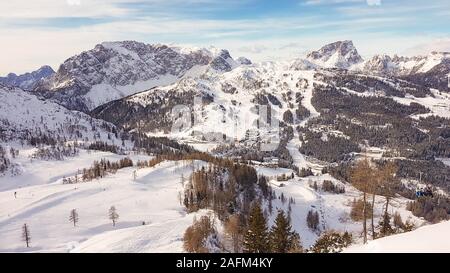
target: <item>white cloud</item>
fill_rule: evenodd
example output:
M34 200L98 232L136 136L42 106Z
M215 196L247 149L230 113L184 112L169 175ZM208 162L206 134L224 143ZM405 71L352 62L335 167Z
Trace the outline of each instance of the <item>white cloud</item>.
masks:
M367 4L370 6L377 6L381 5L381 0L367 0Z
M267 60L271 57L278 59L287 59L297 57L309 50L318 48L328 42L352 38L363 55L379 53L401 53L407 48L426 43L436 37L383 32L394 26L409 26L412 17L399 13L401 9L393 9L385 0L380 8L366 6L366 1L376 5L377 0L309 0L303 3L317 4L358 2L363 5L346 5L335 7L336 12L341 15L340 19L326 18L319 15L284 17L262 17L254 19L211 19L191 18L187 15L165 12L161 5L169 5L165 0L149 0L144 3L158 5L161 10L152 10L153 15L139 14L134 5L118 5L118 3L137 3L137 0L48 0L30 1L26 0L0 1L0 36L3 40L0 44L0 76L9 72L22 73L36 68L44 64L50 64L55 68L67 58L84 50L92 48L96 44L106 40L123 40L127 39L153 43L189 43L202 46L214 45L218 47L230 49L234 56L247 56L256 61ZM76 17L119 19L107 21L98 20L95 24L62 28L56 25L42 26L33 25L34 19L45 22L52 22L52 19ZM185 2L202 5L219 3L219 0L171 0L170 5L181 4ZM435 10L443 11L444 2L437 2L433 5L427 5L428 11ZM421 10L421 5L402 9L412 13ZM229 0L226 5L237 5L237 0ZM20 23L28 23L22 27Z
M432 40L422 43L416 45L409 48L404 51L405 54L410 55L426 55L434 51L441 52L450 52L450 37L443 37L439 38L433 39Z
M2 14L1 17L4 19L38 19L72 17L90 17L115 16L122 16L129 14L130 10L116 5L119 0L113 0L109 1L103 0L91 0L87 1L75 0L60 1L56 0L41 0L37 1L17 0L12 1L0 1L0 10Z
M67 4L71 6L72 5L79 5L81 4L81 0L67 0Z
M229 49L235 56L247 56L256 61L267 60L271 56L277 59L288 59L300 56L307 50L319 48L323 44L337 40L351 39L361 41L361 52L368 54L376 53L383 49L404 50L405 45L415 44L409 40L405 43L400 36L388 39L381 34L375 38L371 37L369 33L361 35L361 31L365 28L384 24L388 25L402 19L396 18L373 18L325 22L317 23L316 18L289 18L277 19L273 18L249 20L207 20L183 19L168 17L157 17L155 18L138 18L132 21L119 21L66 29L29 27L25 28L16 28L0 27L0 37L6 37L0 45L0 58L2 62L0 69L0 76L9 72L23 73L36 68L44 64L48 64L56 68L67 58L84 50L88 50L103 41L120 40L134 40L152 43L188 43L201 46L214 45L218 47ZM322 29L315 34L300 35L305 29ZM299 36L285 35L273 35L285 31L298 32ZM248 39L248 35L259 34L256 38ZM416 44L425 41L419 38L415 40Z

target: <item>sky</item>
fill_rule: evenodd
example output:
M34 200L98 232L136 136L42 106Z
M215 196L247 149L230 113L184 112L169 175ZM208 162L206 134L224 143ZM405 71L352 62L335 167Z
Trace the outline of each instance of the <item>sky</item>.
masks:
M432 51L450 51L450 1L446 0L253 0L32 0L0 0L0 76L13 72L18 74L34 70L45 64L51 65L55 70L66 59L105 41L133 40L149 43L159 43L207 47L212 46L228 49L233 57L246 56L255 62L287 60L302 56L309 51L338 40L352 40L362 56L367 58L380 53L407 55L427 54Z

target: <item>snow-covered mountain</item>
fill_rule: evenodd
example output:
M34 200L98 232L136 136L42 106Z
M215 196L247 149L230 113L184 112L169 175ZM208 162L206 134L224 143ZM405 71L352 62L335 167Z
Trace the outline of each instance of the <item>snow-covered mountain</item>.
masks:
M5 77L0 77L0 83L9 86L18 87L25 90L32 90L36 85L40 81L45 79L49 77L55 73L53 69L50 66L46 65L39 68L38 70L20 75L16 75L15 73L10 73Z
M253 130L257 128L258 113L257 104L270 105L272 109L271 116L282 122L285 111L294 115L298 105L298 97L307 87L309 81L309 91L312 86L313 71L299 71L289 68L290 63L263 63L240 66L228 72L218 73L207 71L195 77L187 77L165 87L158 87L118 100L103 105L90 112L94 116L115 123L128 129L134 128L141 119L140 129L150 133L170 134L172 122L171 110L177 105L183 105L195 108L198 112L197 123L182 132L180 136L186 137L192 135L197 131L205 133L210 132L224 133L228 138L241 140L245 138L248 130ZM203 105L194 105L194 97L200 97L203 101Z
M359 54L352 41L348 40L343 41L339 41L325 45L317 51L313 51L308 54L306 58L313 63L323 67L332 68L334 67L347 69L352 66L363 62L362 58Z
M133 41L124 41L120 42L106 42L97 45L92 49L67 59L53 76L39 83L35 91L41 93L46 97L57 101L68 108L83 111L88 111L104 103L130 95L134 93L154 87L170 84L187 74L195 74L199 71L207 69L218 71L229 71L239 64L231 58L228 51L224 50L199 48L184 48L159 44L146 44Z
M442 110L432 105L444 99L444 105L448 104L447 99L431 93L429 89L412 83L375 76L355 76L360 72L324 71L322 67L307 60L299 58L289 62L265 62L239 66L229 71L219 73L209 70L205 70L195 75L189 75L172 84L165 86L160 86L99 106L90 113L94 116L106 120L128 129L136 128L136 124L140 124L140 129L150 133L159 133L176 137L169 133L172 123L171 109L179 104L194 108L194 97L203 97L203 104L201 110L201 116L197 125L183 132L182 136L194 135L196 131L217 130L232 138L241 139L245 138L247 131L257 128L257 105L264 104L270 105L273 110L273 116L280 121L292 125L298 124L303 118L300 113L307 103L309 112L314 112L311 102L312 90L317 86L333 86L339 88L345 88L349 94L362 94L368 90L383 92L387 96L399 97L399 101L405 101L404 96L416 96L420 98L410 100L430 108L435 115L447 116ZM292 114L293 119L286 118ZM326 79L320 76L326 74ZM425 96L435 97L429 99ZM445 105L446 110L450 109Z
M14 140L23 139L28 140L32 137L40 137L44 135L57 139L64 138L67 140L92 141L96 140L115 141L119 144L119 140L113 134L117 131L114 125L104 121L95 119L84 113L76 111L69 110L58 104L41 98L15 87L8 87L0 84L0 138L6 140Z
M388 55L376 55L370 59L364 62L363 69L365 72L400 76L404 76L413 74L417 74L426 73L435 67L443 63L450 58L450 53L446 52L433 52L428 55L424 56L402 57L396 55L392 57Z

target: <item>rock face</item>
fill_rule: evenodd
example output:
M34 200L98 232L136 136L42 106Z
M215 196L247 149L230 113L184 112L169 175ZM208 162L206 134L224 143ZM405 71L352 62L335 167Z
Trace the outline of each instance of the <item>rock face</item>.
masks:
M320 49L312 52L307 55L307 59L313 63L323 67L330 68L343 68L345 69L350 67L353 65L363 62L363 60L354 46L352 41L347 40L345 41L338 41L324 46Z
M392 58L388 55L376 55L369 60L365 62L363 67L364 71L371 71L378 74L392 74L396 72L397 68L397 67Z
M26 90L32 90L38 82L49 77L55 73L53 69L50 66L46 65L38 69L38 70L20 75L16 75L15 73L10 73L5 77L0 77L0 82L7 86L16 87Z
M102 104L157 86L166 85L174 82L190 70L196 67L206 66L220 72L229 71L237 65L226 50L211 50L199 48L181 48L158 44L146 44L133 41L124 41L120 42L106 42L96 45L94 49L83 52L66 60L54 75L39 83L35 90L48 98L54 99L68 108L86 112Z
M245 57L240 57L236 60L239 64L244 65L250 65L252 64L251 60Z

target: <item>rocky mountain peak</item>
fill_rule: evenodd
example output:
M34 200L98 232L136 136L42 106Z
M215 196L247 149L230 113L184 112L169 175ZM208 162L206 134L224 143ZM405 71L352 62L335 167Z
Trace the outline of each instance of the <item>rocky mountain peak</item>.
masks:
M133 41L114 41L97 44L93 49L83 52L68 59L60 66L56 74L41 83L36 87L35 91L42 93L47 97L55 99L68 108L83 111L89 111L101 104L157 86L170 84L182 77L195 66L208 66L218 73L229 71L239 64L234 61L227 50L210 50L202 48L185 48L162 44L149 44Z
M307 56L308 60L318 65L325 67L350 68L348 67L362 62L363 60L351 40L347 40L343 41L339 41L332 43L326 45L319 49L320 50L310 52Z

